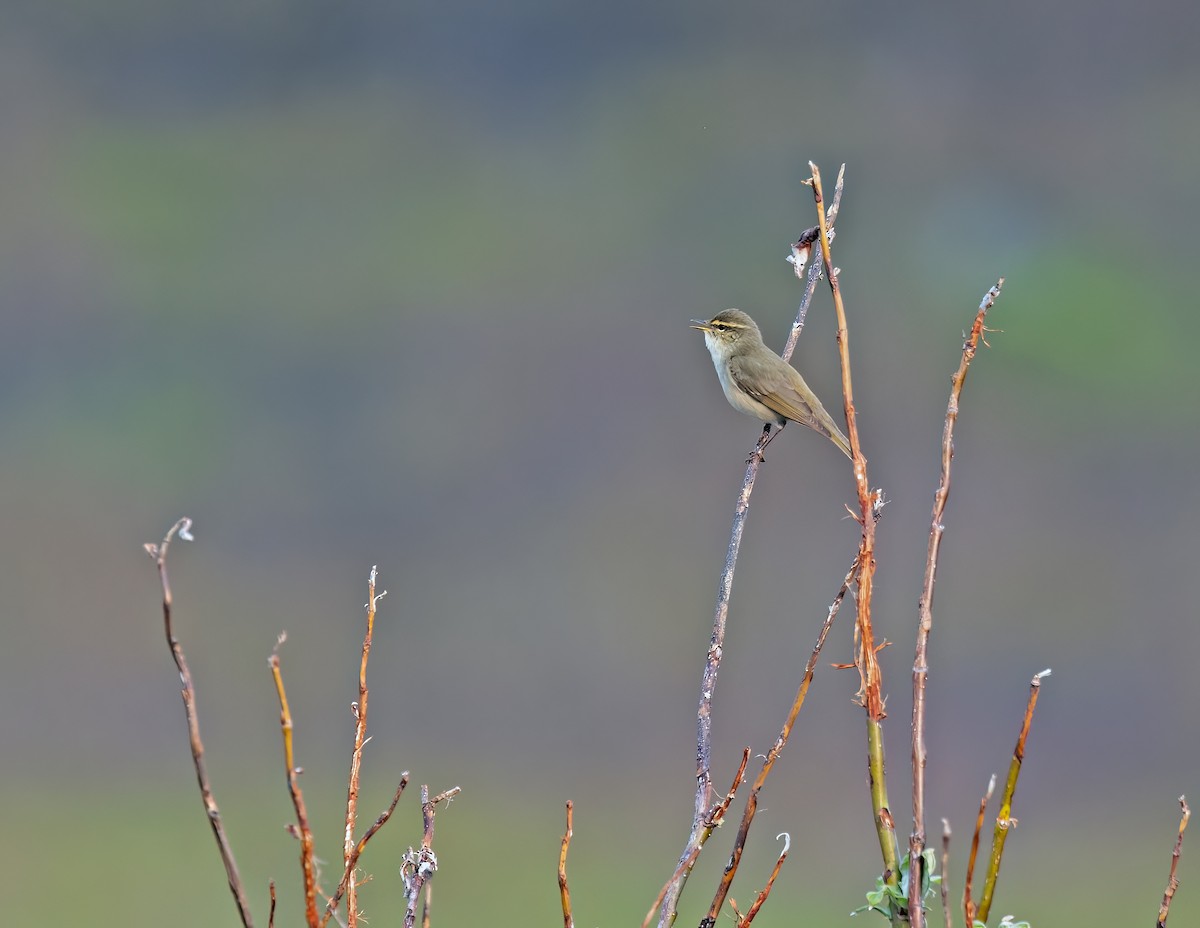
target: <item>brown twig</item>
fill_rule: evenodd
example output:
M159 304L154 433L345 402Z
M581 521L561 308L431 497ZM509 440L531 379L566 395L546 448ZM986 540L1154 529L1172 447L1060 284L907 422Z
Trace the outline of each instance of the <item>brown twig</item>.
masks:
M783 849L780 853L765 886L758 894L755 901L745 915L740 917L737 922L737 928L745 928L750 925L769 895L775 881L788 854L790 847L790 836L786 833L781 833L776 839L783 838L785 842Z
M405 854L400 870L400 874L405 886L406 908L404 923L405 928L414 928L417 901L425 884L439 868L436 855L432 850L434 827L435 808L438 803L448 802L462 791L457 786L447 790L430 799L428 785L421 785L422 811L424 827L422 844L419 851L410 850Z
M1052 672L1048 669L1034 675L1030 685L1030 693L1021 730L1013 754L1001 799L1001 805L995 823L990 858L980 902L977 909L977 918L985 923L989 915L1007 835L1011 828L1016 827L1018 821L1011 816L1012 801L1023 761L1026 741L1040 690L1041 679Z
M819 222L821 254L836 313L844 408L859 506L858 520L862 530L858 558L855 665L860 673L859 700L866 711L870 789L875 825L884 865L884 880L892 887L899 885L899 851L894 822L887 796L882 722L885 717L882 677L873 631L871 611L875 562L875 529L884 501L882 490L872 491L869 484L867 466L858 429L852 382L847 321L837 271L832 262L820 170L814 162L808 162L812 175L808 182L812 187ZM900 921L900 913L892 912L893 923Z
M719 582L712 633L703 673L697 720L696 787L691 830L674 874L664 889L658 928L668 928L675 922L679 899L701 849L711 831L705 824L712 802L711 743L711 707L723 653L728 610L734 574L752 492L763 457L761 452L771 435L769 423L763 430L753 452L749 456L743 482L736 503L724 568ZM819 277L819 269L810 270L811 285L806 290L782 356L786 361L793 351ZM833 223L840 198L840 187L829 212L829 222ZM796 272L799 277L801 268L797 265Z
M676 870L664 885L647 913L642 924L642 928L647 928L656 913L660 908L668 891L685 869L690 871L712 831L723 823L724 817L743 781L750 754L750 747L744 749L741 761L730 788L720 802L705 817L705 829L702 833L701 839L692 850L688 858L680 862Z
M432 891L433 885L431 881L426 881L424 885L424 898L422 908L422 917L421 922L422 928L430 928L431 920Z
M751 825L756 814L759 794L787 742L794 724L805 701L821 651L858 568L857 560L846 575L838 592L833 600L805 668L803 677L784 723L776 740L764 758L762 765L747 797L742 817L731 854L715 893L703 925L714 925L737 872Z
M171 542L176 536L185 541L193 540L190 533L192 519L185 517L178 520L168 531L159 544L147 543L143 547L154 560L158 571L162 592L162 606L166 639L179 673L193 763L206 815L214 835L227 876L228 884L244 928L252 928L253 920L231 845L225 832L219 809L208 778L199 726L194 683L181 644L173 633L172 614L173 600L166 567L166 559Z
M319 928L319 919L316 898L316 879L314 865L314 840L298 778L302 771L295 765L293 741L293 725L281 671L278 650L286 639L286 633L281 633L269 661L270 667L280 706L280 721L283 738L287 783L297 818L295 833L300 842L304 890L306 923L312 928Z
M564 928L573 928L574 924L573 920L570 893L566 873L566 863L570 842L573 832L573 803L569 799L566 803L566 827L562 839L558 867L558 877L564 924Z
M276 907L276 889L274 880L269 880L269 888L270 904L268 924L268 928L273 928L274 924L274 919Z
M1178 799L1181 809L1182 815L1179 826L1177 839L1173 850L1168 882L1159 911L1157 921L1157 928L1165 928L1172 899L1179 886L1176 871L1181 852L1184 833L1190 818L1190 809L1183 794Z
M968 928L974 924L976 913L976 906L972 899L973 881L974 870L987 806L991 799L996 785L996 777L994 773L989 780L987 788L981 800L971 844L964 879L963 904L965 923Z
M958 416L960 399L968 371L983 337L985 317L999 295L1004 282L1002 277L984 296L969 334L964 341L960 363L954 375L943 428L940 478L934 497L922 592L919 604L919 620L913 669L912 742L912 781L913 829L909 843L909 911L912 928L923 928L925 920L922 897L924 852L926 839L924 802L927 749L925 738L926 687L928 672L928 641L932 626L932 606L940 546L944 531L944 513L950 490L951 465L954 452L954 430Z
M344 838L344 861L346 874L347 924L351 928L357 925L358 917L356 869L348 865L355 846L354 833L360 787L360 775L363 749L366 738L369 692L366 680L367 667L373 639L373 632L378 600L386 595L386 590L376 595L377 566L372 566L368 580L367 625L362 647L359 678L359 699L351 705L355 720L355 734L348 781Z
M357 866L358 861L368 842L391 817L409 781L409 773L404 771L389 806L383 811L355 845L345 864L345 869L339 885L327 904L325 912L320 922L320 928L324 928L333 916L340 901L346 892L351 874Z

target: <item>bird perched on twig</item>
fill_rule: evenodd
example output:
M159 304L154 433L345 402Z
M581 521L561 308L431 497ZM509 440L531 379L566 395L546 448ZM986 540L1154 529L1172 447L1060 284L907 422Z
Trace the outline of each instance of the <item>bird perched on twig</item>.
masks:
M848 441L799 373L764 343L758 326L749 315L738 309L727 309L706 322L693 319L691 327L702 332L726 397L734 408L768 423L776 423L781 430L788 421L798 422L826 436L849 458L851 453ZM769 436L762 444L763 449L770 440Z

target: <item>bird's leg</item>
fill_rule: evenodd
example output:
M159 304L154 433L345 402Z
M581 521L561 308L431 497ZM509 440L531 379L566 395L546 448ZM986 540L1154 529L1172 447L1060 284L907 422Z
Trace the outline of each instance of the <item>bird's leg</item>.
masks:
M754 450L747 461L748 465L756 460L760 463L765 463L765 457L763 453L768 445L782 427L774 432L771 430L771 422L764 425L763 431L758 441Z

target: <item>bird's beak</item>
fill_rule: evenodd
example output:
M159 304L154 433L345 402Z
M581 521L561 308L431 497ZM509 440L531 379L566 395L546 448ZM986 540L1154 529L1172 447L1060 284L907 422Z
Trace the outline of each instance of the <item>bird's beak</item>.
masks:
M706 332L712 332L711 327L708 322L700 320L691 320L690 328Z

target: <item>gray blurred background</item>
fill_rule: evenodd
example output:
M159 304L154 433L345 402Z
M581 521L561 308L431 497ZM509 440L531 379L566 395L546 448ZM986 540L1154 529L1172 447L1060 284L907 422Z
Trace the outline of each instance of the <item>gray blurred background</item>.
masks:
M726 406L692 318L740 305L780 347L799 300L786 245L815 219L805 163L849 167L836 253L849 315L858 407L873 480L892 500L879 529L876 629L884 637L892 806L904 837L911 828L907 744L913 632L949 377L979 298L1001 274L1009 279L965 392L931 651L928 815L956 828L951 873L956 898L975 808L989 774L1005 770L1033 673L1052 666L1033 728L995 910L1045 925L1149 923L1165 884L1182 791L1198 797L1195 575L1197 553L1194 226L1200 87L1194 4L1014 3L923 10L885 4L545 3L31 3L9 0L0 32L0 636L0 861L12 924L232 925L235 915L195 788L175 673L163 640L156 574L140 547L189 514L198 542L172 550L178 629L192 662L213 782L261 924L269 877L280 881L280 925L302 918L268 655L279 630L326 887L335 885L367 571L377 563L386 589L376 637L363 818L383 808L403 768L436 790L461 784L463 796L438 816L435 924L553 923L560 917L554 875L564 799L577 803L571 876L579 925L637 924L675 863L691 819L695 701L735 494L759 426ZM851 475L832 445L797 427L773 445L752 504L715 706L715 774L724 789L743 745L764 752L781 724L818 626L857 545ZM828 667L851 656L849 621L836 627L793 740L769 784L734 897L747 906L787 830L794 850L759 925L843 925L880 868L865 787L865 742L855 674ZM420 837L416 789L366 855L363 906L377 925L400 919L399 855ZM832 308L822 288L795 359L831 411L839 407ZM699 919L734 835L717 833L686 895L681 925ZM1173 923L1196 923L1200 909L1200 846L1185 846Z

